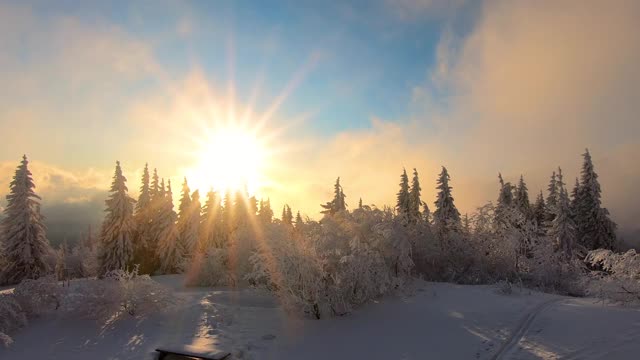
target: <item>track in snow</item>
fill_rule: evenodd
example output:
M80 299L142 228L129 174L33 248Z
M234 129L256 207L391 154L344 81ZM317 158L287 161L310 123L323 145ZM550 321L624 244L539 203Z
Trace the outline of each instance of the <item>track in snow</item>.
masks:
M497 352L491 359L492 360L506 359L506 355L510 353L517 345L529 329L537 316L539 314L547 308L563 299L558 298L546 301L537 306L527 314L525 318L519 323L517 327L507 339Z

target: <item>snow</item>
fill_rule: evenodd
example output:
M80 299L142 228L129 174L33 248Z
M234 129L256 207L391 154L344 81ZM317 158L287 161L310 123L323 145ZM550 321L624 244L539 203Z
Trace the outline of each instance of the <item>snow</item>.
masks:
M192 351L230 351L233 359L426 359L553 359L566 356L571 359L633 359L640 349L640 310L636 308L612 306L592 299L577 299L516 289L513 294L505 295L495 286L482 285L476 286L416 281L404 292L375 301L346 316L319 320L295 318L286 314L276 299L259 289L201 288L183 288L181 275L153 277L174 291L180 300L174 309L145 318L129 317L111 324L102 324L89 320L77 320L50 315L31 321L28 327L15 334L12 347L0 350L0 359L31 358L64 359L151 359L154 348L186 345Z

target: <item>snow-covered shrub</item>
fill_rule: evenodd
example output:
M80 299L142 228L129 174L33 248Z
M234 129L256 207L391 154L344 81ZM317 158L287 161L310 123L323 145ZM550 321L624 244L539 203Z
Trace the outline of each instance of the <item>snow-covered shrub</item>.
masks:
M603 299L625 304L631 303L636 304L640 303L640 257L633 248L622 254L617 254L609 250L603 249L598 249L589 252L583 261L591 268L598 270L591 273L588 279L587 291L589 295L598 297Z
M201 286L206 287L213 286L228 285L232 284L228 268L229 264L227 250L222 248L210 248L203 254L197 255L193 260L193 264L186 275L185 284L188 286Z
M10 335L17 330L27 325L27 317L13 294L0 294L0 343L7 348L13 341Z
M355 307L395 289L403 284L409 276L414 265L412 258L413 242L407 227L389 211L358 209L352 213L340 212L326 217L320 222L308 221L303 229L296 229L286 224L275 224L268 226L258 245L258 250L250 259L254 270L245 277L252 283L265 286L276 293L287 307L319 318L324 316L345 314Z
M103 319L116 317L122 314L128 314L133 316L144 315L162 310L174 302L170 290L151 279L148 275L139 275L136 267L133 271L119 270L114 270L107 273L103 279L87 280L78 281L74 283L65 299L65 311L83 317L89 317Z
M23 281L15 287L13 294L16 300L24 311L29 317L42 315L59 309L63 301L64 293L62 287L59 285L54 276L47 276L34 280L28 279Z

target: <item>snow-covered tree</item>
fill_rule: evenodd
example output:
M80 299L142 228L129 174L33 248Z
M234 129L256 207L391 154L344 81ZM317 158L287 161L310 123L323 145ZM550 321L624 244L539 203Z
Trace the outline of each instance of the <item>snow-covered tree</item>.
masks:
M258 216L260 220L263 225L272 223L273 216L274 214L270 204L270 199L266 199L268 200L261 200L258 212Z
M25 154L10 184L10 191L6 197L7 205L4 210L5 215L0 224L2 235L1 241L3 257L6 264L1 277L6 282L12 284L17 283L24 279L36 279L48 273L50 269L46 259L52 252L46 236L46 228L43 222L43 217L40 212L40 198L34 191L35 185L28 167L28 161Z
M182 250L178 242L177 219L177 215L174 209L173 198L171 186L171 182L169 179L163 203L158 212L158 216L154 224L154 233L157 239L158 245L156 249L156 255L159 260L159 265L161 272L167 274L177 272L182 261L183 255L181 251Z
M575 220L578 231L578 242L587 249L595 249L599 248L612 249L616 243L615 230L616 224L610 219L606 210L601 207L601 188L598 180L598 176L595 171L590 153L587 149L583 155L584 159L581 173L580 186L575 203Z
M500 189L496 207L494 212L496 225L498 228L507 226L506 222L509 220L511 212L515 207L515 202L513 196L513 185L509 182L504 182L501 174L499 172L499 177Z
M293 217L291 207L290 209L289 205L285 204L283 207L282 216L282 221L284 224L291 225L293 224Z
M295 218L295 222L294 225L297 230L301 230L304 225L304 221L299 211L298 210Z
M409 203L408 212L409 220L414 223L418 221L421 217L420 207L422 203L420 198L421 194L421 189L417 170L414 167L413 172L413 176L411 186L409 193Z
M403 173L401 174L400 189L397 195L396 209L399 216L408 217L409 213L410 203L409 186L409 182L407 173L405 169L403 169Z
M99 260L99 268L100 274L104 274L109 271L120 269L124 270L132 264L133 256L133 237L135 233L135 224L133 218L133 208L135 201L127 194L128 190L126 186L126 178L123 176L119 161L118 160L110 190L111 194L106 201L106 216L102 224L100 237Z
M545 226L546 217L547 215L546 210L546 206L543 195L541 191L538 195L535 202L533 206L533 217L539 229Z
M442 171L439 175L437 182L437 188L439 191L435 203L436 209L433 214L433 223L437 233L443 235L453 232L458 232L461 227L461 223L460 214L454 203L454 199L452 195L452 187L449 186L450 177L445 167L443 165Z
M199 227L201 215L201 204L199 198L199 191L195 190L190 197L187 193L189 207L185 209L180 209L181 212L178 216L178 227L181 245L183 249L184 255L187 259L195 255L197 248L199 236Z
M145 164L141 181L140 193L135 207L134 216L136 231L134 245L134 263L141 264L141 273L149 273L153 271L150 261L155 257L154 250L156 243L152 229L152 222L155 216L154 210L155 201L152 203L152 193L149 182L150 180L148 164ZM154 178L157 182L157 171L154 171ZM156 187L155 192L160 190Z
M559 192L558 193L556 178L556 173L557 172L553 171L550 180L547 190L548 190L548 195L546 200L547 218L547 222L552 222L556 212L555 208L557 204L557 200Z
M549 236L552 238L557 249L563 253L565 259L571 259L573 255L573 250L575 246L576 235L575 232L575 225L571 216L570 203L568 193L564 185L562 173L561 169L559 167L556 180L557 191L558 191L554 217L549 230Z
M334 186L334 197L332 201L326 203L321 205L324 209L322 212L323 214L332 215L342 211L346 211L346 203L345 201L346 195L344 194L342 186L340 184L340 177L338 177Z
M56 278L64 283L66 281L70 279L69 273L68 264L67 266L69 253L68 244L65 238L62 244L57 252L57 255L55 271Z
M220 233L222 229L222 203L219 194L212 189L207 193L207 197L203 208L200 233L201 240L200 243L204 250L213 247L221 247L221 235Z
M514 201L515 205L526 218L531 218L532 214L530 202L528 193L528 189L521 174L517 187L515 189L515 194Z
M432 215L427 203L423 201L422 203L423 209L423 218L426 224L431 224L432 220Z

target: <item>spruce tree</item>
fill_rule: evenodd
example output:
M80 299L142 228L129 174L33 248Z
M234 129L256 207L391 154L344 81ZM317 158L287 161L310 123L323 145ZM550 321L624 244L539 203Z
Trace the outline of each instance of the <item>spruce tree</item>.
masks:
M286 203L283 207L282 216L282 221L284 224L291 225L293 224L293 217L291 209Z
M555 208L557 203L558 191L557 183L556 178L556 173L557 172L553 171L548 187L548 194L546 202L547 216L547 222L551 223L555 216L556 210Z
M193 257L198 249L199 229L201 214L201 205L199 197L199 191L195 190L192 194L190 200L190 206L186 211L184 227L182 228L181 239L185 257Z
M362 198L359 198L358 208L361 209L363 209L363 205Z
M46 228L43 222L43 217L40 212L39 196L34 191L35 185L28 167L28 161L25 154L10 184L10 191L6 197L7 205L4 210L4 217L0 224L2 235L0 242L4 255L5 267L1 279L10 284L14 284L26 279L35 279L47 274L50 270L45 258L53 252L46 237Z
M298 210L295 219L295 227L297 230L301 230L304 223L303 219L299 211Z
M583 155L584 160L581 172L580 186L575 203L575 219L578 231L577 230L578 243L590 250L600 248L613 249L616 241L615 232L615 224L609 217L609 212L601 207L601 188L598 180L598 176L595 171L590 153L587 149Z
M547 215L546 210L546 206L543 195L541 191L538 195L535 202L533 206L533 217L539 229L540 228L544 228Z
M509 215L515 205L513 194L513 185L509 182L505 182L499 172L499 179L500 189L494 214L495 218L494 220L497 227L502 228L507 226L509 221Z
M397 200L396 209L399 216L408 217L409 213L410 204L409 187L409 183L408 176L405 169L403 169L403 173L401 174L400 189L397 195Z
M346 211L346 204L345 200L346 196L343 191L342 187L340 184L340 177L338 177L334 186L334 197L332 201L326 203L321 205L325 209L321 213L328 215L333 215L337 213L342 211Z
M418 221L421 217L420 207L422 203L420 198L421 194L421 189L417 170L414 167L413 171L413 175L411 187L409 193L409 206L408 210L409 220L414 223Z
M201 244L206 248L217 246L218 242L218 234L221 229L222 211L221 200L217 192L212 189L207 193L207 197L203 209L200 234L201 240Z
M549 230L549 234L558 250L561 251L566 259L571 259L575 245L575 225L571 216L570 203L568 193L564 186L561 169L558 169L557 180L556 178L557 194L557 202L555 208L555 215Z
M515 190L515 196L514 200L516 208L523 214L525 218L530 219L532 218L532 212L528 193L528 189L525 183L522 175L521 175L517 186Z
M102 224L100 239L100 246L98 258L99 262L100 275L112 270L125 269L132 265L133 255L133 238L135 230L135 224L133 218L133 208L135 201L127 195L128 190L126 186L126 178L123 176L119 161L118 160L110 190L111 194L105 202L107 214Z
M436 209L433 214L433 223L439 234L444 235L453 232L459 232L461 228L461 223L460 214L454 203L454 199L452 196L452 187L449 186L450 177L444 165L437 181L437 188L439 191L435 203Z
M422 203L423 207L423 218L426 224L431 224L432 220L432 215L427 203L423 201Z
M152 208L150 183L149 185L150 178L148 168L148 164L145 164L141 181L140 193L135 207L134 216L134 220L136 229L136 233L134 239L134 263L141 264L140 273L150 273L153 269L148 268L147 264L149 259L155 257L152 250L152 244L154 243L151 223L152 223L154 214ZM158 176L156 171L155 176Z
M178 233L176 223L177 215L174 209L173 198L170 179L165 193L162 205L159 210L159 214L157 220L154 224L158 245L156 249L156 255L159 260L159 267L161 272L165 274L169 274L177 272L182 261L183 257L180 246L178 242Z
M274 213L273 212L270 205L270 199L266 199L268 200L261 200L260 202L260 206L258 212L258 216L260 220L263 225L270 224L272 221Z

